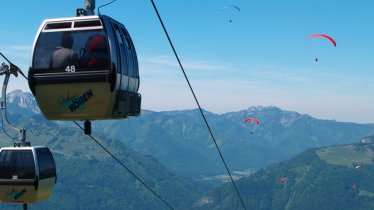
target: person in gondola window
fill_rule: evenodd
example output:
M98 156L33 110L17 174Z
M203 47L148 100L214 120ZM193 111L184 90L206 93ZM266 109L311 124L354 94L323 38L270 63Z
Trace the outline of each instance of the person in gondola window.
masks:
M109 56L108 45L106 37L101 35L95 35L88 41L87 50L86 61L86 65L90 68L102 68L108 66L109 62Z
M62 37L60 46L57 46L52 55L51 62L50 66L53 68L65 68L74 65L76 65L78 60L78 55L72 48L74 41L73 36L69 33L64 33Z

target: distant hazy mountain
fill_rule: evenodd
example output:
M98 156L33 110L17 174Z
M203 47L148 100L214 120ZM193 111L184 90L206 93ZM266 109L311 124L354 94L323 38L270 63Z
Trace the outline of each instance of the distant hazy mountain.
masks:
M272 163L287 159L309 148L345 144L355 142L363 136L371 135L374 131L374 124L360 124L316 119L308 115L302 115L296 112L286 111L276 107L251 107L246 110L222 114L220 115L205 111L209 123L224 156L231 170L243 170L251 168L259 169ZM143 110L140 117L117 121L107 121L95 122L94 130L119 139L131 147L144 154L150 154L177 174L197 178L202 175L209 175L225 174L224 168L201 116L198 110L192 110L157 112ZM260 120L260 125L244 124L244 120L248 117L254 117Z
M247 209L266 210L279 210L283 209L292 210L329 210L333 209L346 210L370 210L374 209L374 148L373 144L353 144L348 145L329 147L317 149L310 149L295 157L289 160L276 164L270 166L236 182ZM241 205L231 183L227 183L213 191L200 198L194 205L195 209L239 209Z
M28 92L23 92L20 90L16 90L7 94L7 105L8 111L11 113L26 114L31 114L31 113L35 114L39 114L40 110L32 94Z
M259 169L266 166L292 157L309 148L337 145L357 142L361 137L374 134L374 124L360 124L316 119L308 115L303 115L296 112L286 111L276 107L263 107L259 106L236 112L232 112L218 115L205 110L205 114L228 165L231 171L239 171L251 169ZM200 114L197 109L189 110L158 112L143 109L140 116L121 120L93 121L93 135L102 134L112 139L117 139L129 147L143 154L150 155L156 159L174 173L188 178L209 180L213 176L226 173L221 160ZM9 110L26 116L38 113L38 109L31 94L17 91L9 93ZM261 124L244 124L244 120L248 117L258 118ZM69 122L55 122L62 128L68 126L77 127Z

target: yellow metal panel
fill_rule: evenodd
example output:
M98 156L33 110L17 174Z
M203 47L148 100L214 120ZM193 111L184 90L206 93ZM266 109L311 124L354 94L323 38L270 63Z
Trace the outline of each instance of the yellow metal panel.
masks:
M102 82L98 83L84 83L62 84L55 84L39 85L35 86L35 98L42 112L47 119L52 120L80 120L103 119L107 119L112 118L112 114L115 100L115 95L110 90L110 84Z
M34 203L36 198L36 196L35 187L30 185L25 186L21 185L5 185L0 188L0 200L1 202L14 203Z
M39 183L36 196L36 201L34 202L44 201L42 200L47 200L50 196L51 195L55 185L56 179L54 176L53 178L51 178L39 180Z
M46 200L50 197L54 188L56 178L54 177L52 178L44 179L39 181L38 188L36 192L35 190L35 186L31 185L5 185L1 186L0 191L0 201L6 203L34 203Z

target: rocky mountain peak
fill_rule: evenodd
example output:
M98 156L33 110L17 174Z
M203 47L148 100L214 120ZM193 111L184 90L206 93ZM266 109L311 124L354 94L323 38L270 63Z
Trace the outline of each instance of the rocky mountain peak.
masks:
M40 113L40 110L36 103L36 102L32 94L28 92L24 92L21 90L15 90L7 94L7 103L8 105L13 107L14 108L25 109L37 114L38 113Z

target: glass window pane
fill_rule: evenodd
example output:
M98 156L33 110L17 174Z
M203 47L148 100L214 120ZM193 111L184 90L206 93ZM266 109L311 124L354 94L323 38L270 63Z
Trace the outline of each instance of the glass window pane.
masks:
M44 32L40 34L34 50L33 63L32 63L35 73L45 73L68 72L72 73L81 71L104 70L109 70L110 66L110 54L108 40L105 31L100 29L101 30L86 30L70 31Z
M114 32L115 32L118 43L122 46L124 45L121 35L121 34L117 25L113 23Z
M43 29L46 30L60 29L65 28L71 28L71 24L73 23L70 22L66 22L62 23L53 23L47 24L45 28Z
M12 163L10 162L11 160L11 152L8 150L3 150L0 155L0 179L10 179L12 176L11 172L12 168L11 167Z
M99 20L95 20L91 21L78 21L74 23L74 27L77 28L86 27L90 27L101 26L101 21Z
M38 159L39 169L39 175L40 179L50 178L52 177L56 177L56 169L54 160L52 155L49 149L45 148L40 148L42 149L37 149L36 151Z
M12 156L14 156L16 164L15 167L15 173L11 176L14 176L11 178L26 179L34 179L35 177L35 165L33 155L31 150L16 150L12 151Z
M31 150L4 150L1 152L0 159L0 178L3 179L34 179L35 177L35 165L33 155Z
M128 48L131 48L132 44L131 46L131 42L129 36L129 35L125 29L121 27L121 30L122 38L126 44Z

